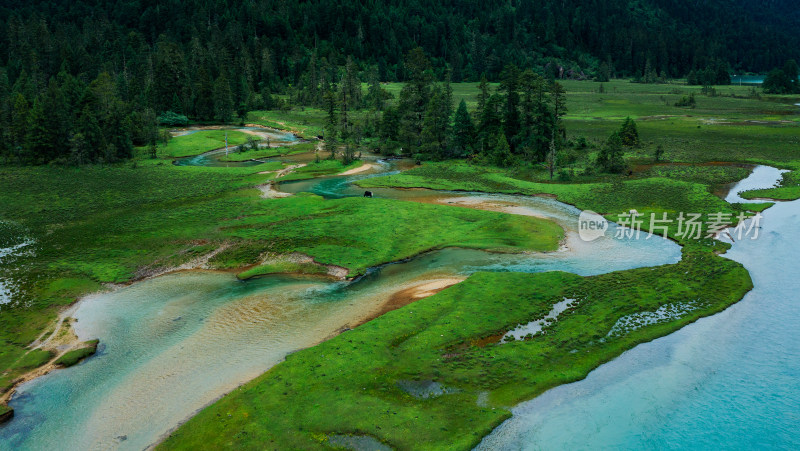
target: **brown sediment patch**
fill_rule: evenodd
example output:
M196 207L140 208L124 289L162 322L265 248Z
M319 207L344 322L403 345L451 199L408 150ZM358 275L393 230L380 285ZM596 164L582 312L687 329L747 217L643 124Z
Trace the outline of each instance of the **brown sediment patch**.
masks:
M271 181L256 187L261 191L261 197L271 199L288 197L292 195L291 193L282 192L275 189Z
M267 181L269 182L256 186L262 192L262 197L271 199L288 197L293 194L279 191L274 188L274 181ZM306 166L308 164L302 163L288 166L287 167L277 171L268 171L260 172L259 174L275 173L274 180L285 176L294 171L295 169Z
M385 301L376 317L397 309L401 308L418 300L435 294L447 288L463 281L466 278L459 278L453 277L434 280L400 290L391 295L387 301Z
M470 342L470 345L482 348L490 344L494 344L498 343L502 339L505 334L501 333L499 334L493 335L474 340Z
M353 327L359 326L394 310L401 308L421 299L431 296L447 288L463 281L467 277L448 277L444 278L426 281L419 284L404 288L394 293L373 313L356 322ZM349 327L344 329L346 331Z
M275 178L280 178L285 176L292 172L296 169L307 166L307 164L303 163L299 164L296 164L288 166L285 168L278 171L277 172Z

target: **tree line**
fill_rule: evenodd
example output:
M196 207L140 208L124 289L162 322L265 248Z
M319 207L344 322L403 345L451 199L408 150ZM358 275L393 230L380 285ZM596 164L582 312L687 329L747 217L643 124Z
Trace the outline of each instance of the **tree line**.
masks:
M766 93L779 94L796 94L800 93L800 69L795 60L790 60L786 62L782 68L776 68L768 73L763 83L763 88Z
M407 52L404 63L408 78L396 99L386 102L392 96L381 87L374 73L368 74L366 95L362 92L361 81L353 60L349 59L342 73L323 71L321 76L315 66L302 78L309 81L296 94L297 102L321 108L327 113L324 140L332 154L341 153L346 160L353 158L350 153L365 147L364 138L371 138L381 152L411 155L419 159L436 160L467 158L500 166L509 166L527 163L546 165L553 172L566 135L562 119L567 110L564 88L557 82L550 81L530 69L523 70L512 64L507 65L501 74L498 88L493 90L485 77L481 79L474 114L470 113L463 98L455 108L453 91L448 72L441 80L437 79L430 59L420 47ZM362 110L356 118L356 110Z
M523 95L532 76L509 85L508 65L532 70L550 83L561 78L607 78L624 75L646 82L692 73L721 82L725 68L755 71L777 66L799 47L793 30L796 15L775 12L791 10L791 1L776 0L761 8L758 14L742 14L745 2L717 0L691 3L669 0L613 1L609 0L481 1L474 0L371 2L360 0L311 0L304 2L236 2L228 0L163 0L158 2L79 0L11 0L0 6L0 154L7 159L31 162L62 160L113 161L129 156L132 146L154 145L153 123L175 124L185 120L229 122L249 110L282 107L286 94L304 104L322 104L328 83L337 82L344 67L369 82L402 81L412 86L401 101L403 109L416 108L416 132L423 133L419 118L427 114L415 96L433 94L445 113L448 94L440 81L421 91L419 75L406 62L407 51L420 46L427 55L431 79L451 81L503 81L503 101ZM547 154L545 135L517 136L515 119L505 104L503 134L513 155L533 160ZM474 119L479 149L494 135L482 122L483 111ZM447 153L414 145L401 136L385 138L430 155ZM428 127L427 137L439 139L432 147L447 148L437 127ZM363 95L373 104L382 101L380 90ZM39 131L21 133L23 121ZM89 108L99 96L102 108ZM380 116L396 116L394 109Z

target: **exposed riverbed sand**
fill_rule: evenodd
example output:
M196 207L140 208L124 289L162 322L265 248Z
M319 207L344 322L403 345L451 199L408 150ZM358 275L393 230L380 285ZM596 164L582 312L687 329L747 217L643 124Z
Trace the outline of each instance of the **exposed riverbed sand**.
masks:
M365 172L369 170L375 168L373 167L377 166L369 163L366 163L360 166L343 172L339 174L340 176L351 175L360 173Z
M431 296L447 288L463 281L467 277L449 277L427 281L423 283L404 288L392 294L380 307L377 312L358 322L358 325L365 323L382 315L389 312L403 307L421 299Z
M256 186L262 193L262 198L282 198L291 196L293 194L279 191L274 188L274 181L270 181L264 184ZM258 174L266 174L276 172L275 179L283 177L297 169L306 166L304 162L303 164L297 164L288 166L285 168L278 171L267 171L261 172Z

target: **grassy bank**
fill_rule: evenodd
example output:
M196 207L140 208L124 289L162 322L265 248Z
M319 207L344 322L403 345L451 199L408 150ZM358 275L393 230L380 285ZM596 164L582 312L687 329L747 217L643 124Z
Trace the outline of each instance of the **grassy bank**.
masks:
M562 272L534 274L502 273L480 273L434 296L392 312L315 347L291 355L286 361L193 418L160 447L164 449L260 449L273 447L299 449L324 448L330 434L368 435L399 449L468 449L510 414L508 407L560 384L582 379L589 371L635 345L667 334L699 318L720 311L741 298L752 286L748 274L740 265L703 250L688 248L679 264L620 272L585 278ZM501 343L500 336L518 325L544 317L553 305L567 298L577 301L544 331L526 340ZM641 327L615 328L621 318L634 318L640 313L689 304L693 310L669 320ZM429 386L434 381L450 393L422 398L412 388Z
M234 130L201 130L189 134L175 137L169 140L166 145L159 144L158 149L158 155L161 157L170 157L174 158L198 155L213 150L225 147L225 138L227 133L228 146L232 148L240 144L247 142L248 138L253 138L253 136L246 133Z
M313 151L317 144L316 142L309 142L280 147L260 148L256 150L248 150L241 152L232 150L227 156L223 155L219 157L219 161L228 161L232 162L241 161L246 161L256 159L262 159Z

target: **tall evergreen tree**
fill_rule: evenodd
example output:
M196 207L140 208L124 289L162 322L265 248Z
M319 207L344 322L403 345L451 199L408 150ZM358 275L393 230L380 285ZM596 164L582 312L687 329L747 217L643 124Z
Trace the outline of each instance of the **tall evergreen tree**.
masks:
M215 118L224 123L231 122L234 110L234 103L229 81L228 80L224 73L217 78L214 84L214 93L213 97L214 105Z
M453 124L451 141L454 149L454 157L462 157L470 154L475 141L475 128L471 117L467 108L466 102L462 99L455 113Z

